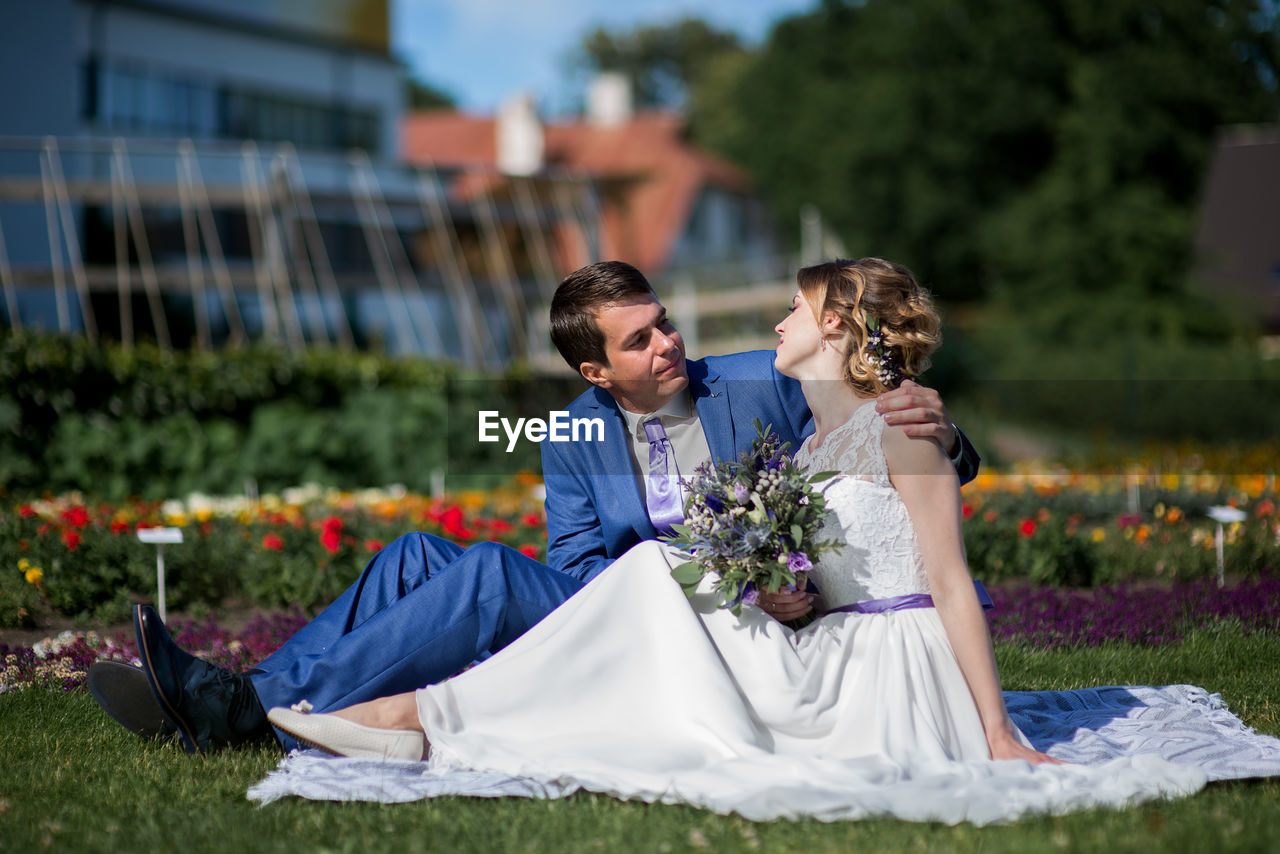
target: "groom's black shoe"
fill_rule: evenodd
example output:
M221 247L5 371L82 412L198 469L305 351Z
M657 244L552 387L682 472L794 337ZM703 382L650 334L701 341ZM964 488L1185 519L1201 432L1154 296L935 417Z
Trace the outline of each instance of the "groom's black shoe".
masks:
M214 750L255 740L271 733L264 710L248 677L199 659L182 650L172 641L157 612L151 606L135 605L134 623L142 666L152 693L166 719L176 730L185 749L190 753Z
M100 660L92 664L87 672L86 686L91 695L110 716L126 729L144 738L156 738L176 732L167 721L149 686L146 675L141 668L120 661Z

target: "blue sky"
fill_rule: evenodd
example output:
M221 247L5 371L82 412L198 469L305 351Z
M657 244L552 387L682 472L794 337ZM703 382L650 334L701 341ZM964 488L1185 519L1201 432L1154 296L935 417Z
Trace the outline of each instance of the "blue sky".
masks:
M778 18L813 9L818 0L546 0L392 0L392 48L420 77L452 93L463 110L490 114L503 99L520 91L536 96L545 111L555 113L568 109L582 93L572 89L566 59L587 31L597 26L627 28L640 24L665 24L686 16L698 16L720 28L734 30L750 44L761 41Z

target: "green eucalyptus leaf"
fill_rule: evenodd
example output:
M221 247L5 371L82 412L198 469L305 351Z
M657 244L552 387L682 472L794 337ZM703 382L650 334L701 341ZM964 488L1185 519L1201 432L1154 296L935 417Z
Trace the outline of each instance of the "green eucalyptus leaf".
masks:
M696 561L689 561L676 566L671 571L672 577L683 586L692 585L699 583L704 574L703 569Z

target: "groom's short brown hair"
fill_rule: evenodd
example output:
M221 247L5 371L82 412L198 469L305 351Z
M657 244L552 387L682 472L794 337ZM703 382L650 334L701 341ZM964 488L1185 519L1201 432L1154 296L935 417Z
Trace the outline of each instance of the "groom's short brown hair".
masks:
M603 334L598 327L596 316L600 309L634 295L655 293L648 281L635 267L620 261L605 261L582 267L565 278L557 288L550 305L550 334L554 345L572 369L578 373L583 362L592 362L608 366Z

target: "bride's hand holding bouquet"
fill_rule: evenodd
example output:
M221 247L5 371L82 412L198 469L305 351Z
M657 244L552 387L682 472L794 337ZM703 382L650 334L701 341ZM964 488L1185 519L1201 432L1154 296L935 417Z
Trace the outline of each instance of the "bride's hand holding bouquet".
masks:
M821 554L838 546L838 542L819 537L827 511L825 500L817 484L836 474L831 472L809 475L797 466L778 437L755 421L757 436L749 452L743 452L738 459L700 467L689 486L684 524L673 526L676 534L662 539L689 553L692 559L673 568L672 575L690 595L709 573L714 579L714 589L723 596L723 605L738 616L744 604L755 604L760 595L805 588L806 575Z

